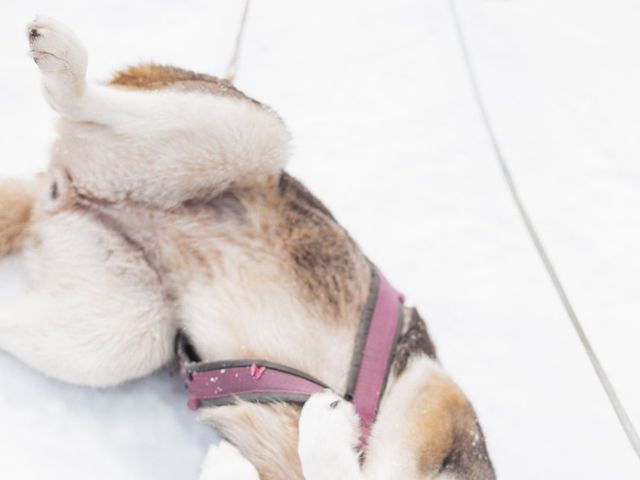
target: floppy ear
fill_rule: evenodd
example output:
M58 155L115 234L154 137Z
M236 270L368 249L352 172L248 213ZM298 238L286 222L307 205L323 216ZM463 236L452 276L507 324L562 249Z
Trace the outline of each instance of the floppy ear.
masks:
M11 181L0 181L0 257L18 248L24 231L30 220L34 198L33 185L25 182Z
M487 450L484 436L472 406L460 389L444 373L435 373L425 387L419 394L413 407L416 411L413 436L418 454L419 470L430 478L452 478L478 480L495 480L495 474Z

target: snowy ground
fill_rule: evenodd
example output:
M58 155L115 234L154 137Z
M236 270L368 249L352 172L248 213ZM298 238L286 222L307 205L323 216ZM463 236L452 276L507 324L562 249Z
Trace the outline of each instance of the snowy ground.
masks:
M254 1L237 83L240 88L277 109L294 133L296 152L290 168L327 203L368 254L425 314L445 365L472 398L480 416L499 475L503 479L640 479L640 464L629 447L511 203L470 90L447 0L306 1ZM640 428L640 386L635 368L640 362L640 254L640 124L639 1L598 2L593 0L457 0L488 109L525 200L591 339L636 424ZM64 385L47 379L0 352L0 479L196 479L199 461L216 434L197 424L165 372L114 390L97 391ZM72 25L90 48L92 76L99 79L123 64L150 59L221 74L229 55L242 5L236 0L58 2L54 0L1 0L0 19L0 176L29 175L44 167L52 134L51 116L40 94L36 70L27 57L23 26L36 13L47 13ZM15 258L0 262L0 302L20 291L20 264Z

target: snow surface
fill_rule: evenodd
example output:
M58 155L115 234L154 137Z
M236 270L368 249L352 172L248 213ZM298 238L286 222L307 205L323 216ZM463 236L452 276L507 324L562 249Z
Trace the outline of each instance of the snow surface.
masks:
M276 108L295 135L295 155L290 169L324 200L367 252L426 317L445 366L470 396L480 416L500 479L640 479L640 463L627 443L512 204L472 96L447 0L377 0L304 2L273 0L253 2L237 83L241 89ZM591 339L636 424L640 428L640 388L638 381L640 322L640 162L640 68L635 47L640 39L640 3L636 0L601 2L591 0L457 0L486 103L507 158L535 222ZM166 372L104 392L53 382L0 352L0 479L156 479L196 478L200 460L216 433L197 423L184 406L185 397ZM150 59L213 73L223 73L243 6L236 0L113 0L98 2L39 0L2 0L0 7L0 167L1 176L27 176L45 167L53 117L40 94L38 73L25 54L24 24L37 12L54 16L73 26L90 49L90 75L101 80L123 64ZM22 289L19 259L0 261L0 303Z

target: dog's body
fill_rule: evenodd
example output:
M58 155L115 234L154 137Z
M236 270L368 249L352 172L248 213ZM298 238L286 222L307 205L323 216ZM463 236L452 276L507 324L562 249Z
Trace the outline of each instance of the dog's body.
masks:
M62 118L48 176L28 184L0 183L0 253L21 252L30 274L30 292L0 312L0 347L50 376L80 385L109 386L148 374L172 360L175 332L184 330L204 360L262 358L307 372L339 392L345 389L358 325L371 283L371 264L323 205L283 170L287 161L289 135L278 116L221 80L173 68L148 65L131 68L117 75L109 85L88 85L85 81L87 55L81 43L61 24L41 17L28 27L32 54L42 73L46 97ZM354 479L495 478L478 423L469 402L439 367L422 322L414 310L404 309L405 327L362 468L357 454L358 420L349 402L335 404L335 393L314 395L303 408L287 404L262 405L246 403L202 410L202 419L213 424L242 454L226 443L211 448L203 467L203 479Z

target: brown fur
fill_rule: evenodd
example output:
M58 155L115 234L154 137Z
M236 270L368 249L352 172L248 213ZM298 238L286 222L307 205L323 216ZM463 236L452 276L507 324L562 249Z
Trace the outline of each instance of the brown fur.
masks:
M186 91L200 91L222 96L230 96L249 100L256 104L261 104L246 95L227 81L210 75L203 74L180 68L149 63L132 66L116 73L107 84L116 87L146 90L156 90L168 88L174 88Z
M371 280L368 263L359 249L344 230L337 223L327 208L299 182L284 172L279 183L279 203L278 238L282 239L292 270L292 274L298 283L308 303L320 305L337 320L345 318L354 322L359 319L358 313L363 307Z
M19 247L23 237L23 233L29 223L32 214L33 194L31 185L16 183L0 183L0 256L6 255Z
M442 374L435 374L420 392L406 416L413 419L408 434L411 449L419 454L417 458L419 471L425 474L436 471L450 471L468 480L489 480L495 478L488 455L483 435L472 407L464 395L456 385Z

